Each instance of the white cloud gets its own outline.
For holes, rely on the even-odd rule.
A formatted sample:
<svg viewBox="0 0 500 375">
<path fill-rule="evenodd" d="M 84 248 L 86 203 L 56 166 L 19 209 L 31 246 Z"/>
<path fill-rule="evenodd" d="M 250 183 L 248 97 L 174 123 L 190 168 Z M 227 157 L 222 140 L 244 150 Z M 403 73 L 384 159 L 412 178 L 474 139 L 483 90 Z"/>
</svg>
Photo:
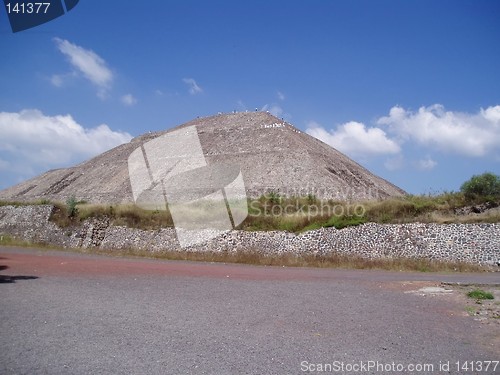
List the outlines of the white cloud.
<svg viewBox="0 0 500 375">
<path fill-rule="evenodd" d="M 125 94 L 127 95 L 123 95 L 121 99 L 122 103 L 127 106 L 132 106 L 136 104 L 137 103 L 137 99 L 131 94 Z"/>
<path fill-rule="evenodd" d="M 282 92 L 278 91 L 277 92 L 277 96 L 280 101 L 284 101 L 285 100 L 285 96 Z"/>
<path fill-rule="evenodd" d="M 306 132 L 311 135 L 330 145 L 334 148 L 350 156 L 361 156 L 390 154 L 395 154 L 400 152 L 400 147 L 394 140 L 390 139 L 384 131 L 376 127 L 368 128 L 362 123 L 352 121 L 339 126 L 335 129 L 329 131 L 314 122 L 309 122 Z"/>
<path fill-rule="evenodd" d="M 442 105 L 437 104 L 427 107 L 421 107 L 416 113 L 398 106 L 393 107 L 390 111 L 388 116 L 380 118 L 377 122 L 378 125 L 385 125 L 391 133 L 395 135 L 403 142 L 413 142 L 433 149 L 467 156 L 480 157 L 496 153 L 500 147 L 500 106 L 489 107 L 474 114 L 446 111 Z"/>
<path fill-rule="evenodd" d="M 429 157 L 424 158 L 426 159 L 421 159 L 415 162 L 416 167 L 420 170 L 432 170 L 437 164 L 437 162 L 433 160 Z"/>
<path fill-rule="evenodd" d="M 422 107 L 416 112 L 396 106 L 390 109 L 389 115 L 378 119 L 373 127 L 368 127 L 361 123 L 353 121 L 341 125 L 329 130 L 314 122 L 309 123 L 306 132 L 352 157 L 366 157 L 379 154 L 395 154 L 395 156 L 385 160 L 384 165 L 386 169 L 394 171 L 405 167 L 405 157 L 402 149 L 408 145 L 413 161 L 408 164 L 421 171 L 427 171 L 435 168 L 439 164 L 429 156 L 421 156 L 434 151 L 439 151 L 467 157 L 488 157 L 492 160 L 500 161 L 500 105 L 492 106 L 480 110 L 476 113 L 468 113 L 448 111 L 441 105 L 436 104 L 426 107 Z"/>
<path fill-rule="evenodd" d="M 489 107 L 485 110 L 483 109 L 482 108 L 480 112 L 483 117 L 490 122 L 497 125 L 500 123 L 500 105 L 498 105 L 493 107 Z"/>
<path fill-rule="evenodd" d="M 197 83 L 193 78 L 185 78 L 184 77 L 183 82 L 187 84 L 189 89 L 189 93 L 192 95 L 195 95 L 203 92 L 203 90 Z"/>
<path fill-rule="evenodd" d="M 129 142 L 132 137 L 129 133 L 112 131 L 107 125 L 103 124 L 93 128 L 85 128 L 79 124 L 69 115 L 46 116 L 40 110 L 24 110 L 18 113 L 0 112 L 0 155 L 4 161 L 4 167 L 8 167 L 12 171 L 40 171 L 45 169 L 63 166 L 89 158 L 123 143 Z"/>
<path fill-rule="evenodd" d="M 111 85 L 113 78 L 113 74 L 105 62 L 101 57 L 91 50 L 84 49 L 84 48 L 65 40 L 58 38 L 53 38 L 60 52 L 64 54 L 69 60 L 72 66 L 80 72 L 98 88 L 98 96 L 102 98 L 106 97 Z M 60 80 L 61 76 L 54 78 L 53 75 L 52 83 L 56 85 L 62 83 Z"/>
</svg>

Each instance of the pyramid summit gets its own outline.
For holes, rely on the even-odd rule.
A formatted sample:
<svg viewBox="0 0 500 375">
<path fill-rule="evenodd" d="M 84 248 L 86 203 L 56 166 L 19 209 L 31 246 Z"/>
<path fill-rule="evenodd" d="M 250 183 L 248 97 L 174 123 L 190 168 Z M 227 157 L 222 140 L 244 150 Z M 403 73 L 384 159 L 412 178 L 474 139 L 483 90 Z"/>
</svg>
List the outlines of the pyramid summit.
<svg viewBox="0 0 500 375">
<path fill-rule="evenodd" d="M 188 150 L 200 146 L 205 165 L 211 166 L 225 164 L 239 167 L 247 196 L 254 198 L 272 192 L 286 196 L 306 196 L 310 194 L 322 199 L 349 200 L 377 199 L 404 195 L 404 191 L 387 181 L 375 175 L 342 153 L 284 121 L 266 112 L 245 112 L 241 113 L 222 114 L 196 119 L 166 131 L 144 134 L 76 166 L 48 171 L 41 175 L 4 190 L 0 191 L 0 200 L 31 201 L 41 199 L 64 201 L 71 196 L 92 203 L 134 203 L 134 196 L 129 168 L 129 159 L 134 151 L 147 148 L 151 141 L 196 128 L 197 137 L 196 144 L 177 143 L 178 148 Z"/>
</svg>

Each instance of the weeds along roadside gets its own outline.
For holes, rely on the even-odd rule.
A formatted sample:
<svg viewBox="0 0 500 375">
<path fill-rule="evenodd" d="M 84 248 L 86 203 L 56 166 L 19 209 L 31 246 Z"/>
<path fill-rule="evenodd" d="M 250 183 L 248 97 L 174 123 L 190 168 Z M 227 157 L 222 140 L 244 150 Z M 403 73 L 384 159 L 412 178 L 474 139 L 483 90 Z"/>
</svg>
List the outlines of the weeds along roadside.
<svg viewBox="0 0 500 375">
<path fill-rule="evenodd" d="M 327 227 L 334 227 L 338 229 L 370 222 L 382 224 L 397 224 L 418 222 L 446 224 L 451 223 L 491 223 L 500 222 L 500 210 L 471 215 L 457 215 L 455 210 L 472 205 L 489 203 L 493 206 L 499 206 L 500 200 L 485 199 L 467 200 L 462 193 L 444 193 L 439 195 L 409 195 L 404 197 L 373 201 L 353 202 L 344 202 L 332 200 L 320 200 L 313 197 L 282 197 L 278 195 L 267 195 L 248 201 L 249 216 L 236 229 L 252 231 L 284 230 L 296 233 Z M 89 204 L 82 202 L 76 206 L 78 211 L 73 219 L 68 212 L 67 204 L 57 203 L 52 220 L 60 226 L 66 226 L 93 217 L 108 217 L 113 225 L 121 225 L 141 229 L 156 229 L 174 226 L 169 210 L 146 210 L 132 204 L 122 205 L 107 205 Z M 203 208 L 203 201 L 198 211 L 193 210 L 192 215 L 198 217 L 210 210 Z"/>
<path fill-rule="evenodd" d="M 419 196 L 409 196 L 378 201 L 351 203 L 332 201 L 321 201 L 313 197 L 288 198 L 277 195 L 265 196 L 249 201 L 249 215 L 239 228 L 245 230 L 287 230 L 295 233 L 323 227 L 335 227 L 339 229 L 368 222 L 386 223 L 435 222 L 442 223 L 465 222 L 500 222 L 499 213 L 467 216 L 454 215 L 454 210 L 473 204 L 481 204 L 489 201 L 484 199 L 472 201 L 468 200 L 460 193 L 444 193 L 439 195 Z M 151 257 L 161 259 L 237 263 L 272 266 L 325 267 L 359 269 L 379 269 L 401 271 L 458 271 L 469 272 L 485 270 L 481 266 L 464 263 L 449 263 L 432 261 L 425 259 L 369 259 L 334 253 L 322 256 L 285 254 L 278 256 L 267 256 L 257 251 L 209 253 L 178 251 L 163 251 L 156 253 L 147 251 L 128 249 L 118 251 L 93 248 L 72 250 L 82 252 L 100 253 L 108 255 Z M 37 204 L 53 204 L 54 209 L 50 220 L 62 227 L 78 226 L 85 220 L 91 218 L 108 218 L 113 225 L 122 225 L 147 230 L 174 226 L 169 210 L 149 211 L 132 204 L 122 205 L 113 205 L 91 204 L 73 199 L 69 199 L 66 203 L 43 200 L 35 202 L 0 202 L 0 206 L 5 205 L 23 206 Z M 4 235 L 0 240 L 0 244 L 15 246 L 39 246 L 41 245 L 19 241 Z"/>
<path fill-rule="evenodd" d="M 500 198 L 483 197 L 467 198 L 465 194 L 458 192 L 446 192 L 438 195 L 408 195 L 400 198 L 355 202 L 344 202 L 332 200 L 320 200 L 311 195 L 304 197 L 283 197 L 276 193 L 267 194 L 255 199 L 248 199 L 248 216 L 236 229 L 251 231 L 283 230 L 297 233 L 327 227 L 334 227 L 338 229 L 370 222 L 382 224 L 397 224 L 418 222 L 446 224 L 451 223 L 493 223 L 500 222 L 500 210 L 470 215 L 457 215 L 456 211 L 462 208 L 486 203 L 493 207 L 500 205 Z M 17 206 L 39 204 L 54 204 L 54 209 L 50 220 L 61 227 L 78 225 L 85 220 L 91 218 L 108 218 L 111 224 L 146 230 L 152 230 L 174 226 L 168 207 L 164 210 L 146 210 L 133 204 L 108 205 L 100 204 L 90 204 L 70 196 L 65 203 L 42 200 L 35 202 L 0 202 L 0 206 L 7 205 Z M 201 201 L 201 206 L 189 213 L 194 216 L 207 214 L 209 202 L 204 207 Z"/>
<path fill-rule="evenodd" d="M 20 247 L 36 247 L 48 251 L 62 251 L 120 257 L 145 258 L 164 260 L 243 264 L 259 266 L 294 267 L 383 270 L 389 271 L 444 272 L 482 272 L 493 271 L 490 267 L 461 262 L 447 262 L 418 258 L 369 259 L 356 256 L 334 253 L 326 255 L 315 255 L 311 254 L 299 255 L 294 254 L 266 255 L 256 249 L 248 251 L 232 252 L 205 252 L 183 251 L 161 251 L 153 252 L 145 250 L 131 249 L 113 250 L 97 248 L 59 248 L 51 245 L 27 242 L 3 235 L 0 239 L 0 245 Z"/>
</svg>

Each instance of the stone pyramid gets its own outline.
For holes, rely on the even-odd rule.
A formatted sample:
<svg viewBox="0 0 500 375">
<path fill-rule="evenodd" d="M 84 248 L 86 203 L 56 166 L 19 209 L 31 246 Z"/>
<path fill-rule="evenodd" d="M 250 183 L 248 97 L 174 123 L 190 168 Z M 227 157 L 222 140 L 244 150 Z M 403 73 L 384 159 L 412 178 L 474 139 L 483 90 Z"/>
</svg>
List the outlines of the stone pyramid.
<svg viewBox="0 0 500 375">
<path fill-rule="evenodd" d="M 282 120 L 266 112 L 245 112 L 219 115 L 196 119 L 172 129 L 161 132 L 148 133 L 73 167 L 53 170 L 0 192 L 0 200 L 31 201 L 45 199 L 64 201 L 71 196 L 93 203 L 133 203 L 134 199 L 130 180 L 128 159 L 133 152 L 155 139 L 186 128 L 196 129 L 204 158 L 208 166 L 226 162 L 239 167 L 248 197 L 256 197 L 272 192 L 286 196 L 306 196 L 310 194 L 322 199 L 351 200 L 381 199 L 406 194 L 403 190 L 372 173 L 340 152 Z"/>
</svg>

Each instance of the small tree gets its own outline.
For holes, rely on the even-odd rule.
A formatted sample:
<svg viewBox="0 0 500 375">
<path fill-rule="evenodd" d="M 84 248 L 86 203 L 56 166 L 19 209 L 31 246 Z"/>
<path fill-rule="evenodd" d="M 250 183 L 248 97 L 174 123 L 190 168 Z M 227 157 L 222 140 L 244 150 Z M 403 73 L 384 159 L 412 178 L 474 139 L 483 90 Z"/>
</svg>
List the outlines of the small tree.
<svg viewBox="0 0 500 375">
<path fill-rule="evenodd" d="M 78 202 L 75 196 L 70 196 L 66 201 L 68 216 L 68 217 L 73 218 L 78 214 L 78 210 L 77 206 Z"/>
<path fill-rule="evenodd" d="M 487 172 L 480 175 L 475 175 L 469 180 L 463 183 L 460 189 L 467 199 L 488 198 L 500 198 L 500 176 L 494 174 L 489 172 Z"/>
<path fill-rule="evenodd" d="M 281 197 L 278 193 L 274 191 L 270 191 L 268 195 L 268 198 L 271 203 L 271 204 L 275 205 L 281 204 Z"/>
</svg>

